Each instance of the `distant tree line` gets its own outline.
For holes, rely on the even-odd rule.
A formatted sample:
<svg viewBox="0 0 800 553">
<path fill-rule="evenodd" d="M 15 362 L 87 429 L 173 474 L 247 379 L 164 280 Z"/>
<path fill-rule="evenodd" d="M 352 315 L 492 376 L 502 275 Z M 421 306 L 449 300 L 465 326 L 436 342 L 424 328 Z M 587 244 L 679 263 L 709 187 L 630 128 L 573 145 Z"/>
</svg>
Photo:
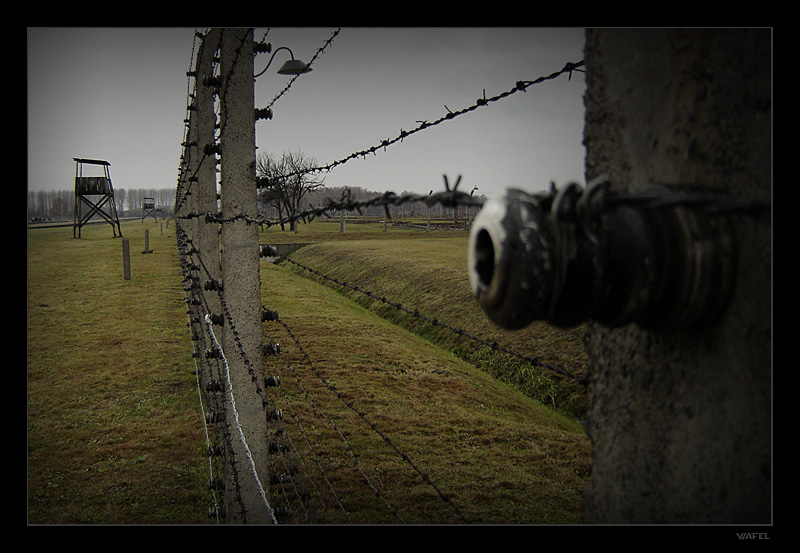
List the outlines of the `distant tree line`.
<svg viewBox="0 0 800 553">
<path fill-rule="evenodd" d="M 351 199 L 358 202 L 365 202 L 381 196 L 383 192 L 372 191 L 362 187 L 326 187 L 322 178 L 307 170 L 316 166 L 316 160 L 299 152 L 285 152 L 279 157 L 270 153 L 259 153 L 256 166 L 258 182 L 258 207 L 260 216 L 281 222 L 281 228 L 285 230 L 295 230 L 297 222 L 294 217 L 313 208 L 324 207 L 331 201 L 340 201 L 348 190 Z M 410 202 L 388 207 L 391 219 L 422 217 L 449 218 L 454 216 L 452 208 L 446 208 L 438 204 L 430 208 L 430 214 L 427 206 L 419 202 Z M 371 206 L 351 214 L 383 219 L 386 214 L 383 206 Z M 465 207 L 460 207 L 459 217 L 467 217 L 468 213 Z M 329 212 L 330 216 L 335 217 L 341 214 L 336 212 Z M 404 191 L 400 196 L 411 194 Z"/>
<path fill-rule="evenodd" d="M 73 218 L 74 190 L 67 190 L 28 191 L 27 200 L 27 216 L 29 220 L 36 218 L 59 220 L 69 220 Z M 165 215 L 172 214 L 175 200 L 175 189 L 121 189 L 115 188 L 114 193 L 115 202 L 119 216 L 141 217 L 143 213 L 142 207 L 145 197 L 153 198 L 156 205 L 161 207 Z"/>
<path fill-rule="evenodd" d="M 305 171 L 316 166 L 316 160 L 299 152 L 285 152 L 279 157 L 272 154 L 261 153 L 257 156 L 258 202 L 259 215 L 274 221 L 283 221 L 280 227 L 293 231 L 297 222 L 291 220 L 298 214 L 313 208 L 326 206 L 329 202 L 341 200 L 348 189 L 351 199 L 358 202 L 365 202 L 385 194 L 360 187 L 326 187 L 323 179 L 314 173 Z M 39 219 L 68 220 L 73 218 L 74 189 L 64 190 L 28 191 L 27 204 L 27 220 Z M 175 189 L 123 189 L 117 188 L 114 195 L 119 217 L 142 217 L 144 197 L 152 198 L 167 217 L 174 213 Z M 388 207 L 391 219 L 432 217 L 437 218 L 453 218 L 453 210 L 438 204 L 429 208 L 418 201 Z M 373 206 L 349 214 L 381 219 L 386 216 L 383 206 Z M 467 217 L 466 208 L 461 207 L 459 217 Z M 336 217 L 341 213 L 331 212 L 329 216 Z M 403 191 L 401 196 L 413 193 Z"/>
</svg>

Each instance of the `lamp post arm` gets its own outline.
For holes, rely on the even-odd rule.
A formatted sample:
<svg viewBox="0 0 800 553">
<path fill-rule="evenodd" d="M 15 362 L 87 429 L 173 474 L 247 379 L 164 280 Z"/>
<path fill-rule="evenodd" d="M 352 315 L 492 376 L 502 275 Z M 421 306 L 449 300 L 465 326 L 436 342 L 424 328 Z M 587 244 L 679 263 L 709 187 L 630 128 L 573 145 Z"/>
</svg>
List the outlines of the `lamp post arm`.
<svg viewBox="0 0 800 553">
<path fill-rule="evenodd" d="M 284 46 L 278 48 L 273 52 L 267 65 L 263 70 L 253 77 L 256 78 L 265 73 L 269 67 L 275 56 L 280 50 L 285 50 L 289 51 L 292 60 L 294 60 L 293 52 L 289 48 Z"/>
</svg>

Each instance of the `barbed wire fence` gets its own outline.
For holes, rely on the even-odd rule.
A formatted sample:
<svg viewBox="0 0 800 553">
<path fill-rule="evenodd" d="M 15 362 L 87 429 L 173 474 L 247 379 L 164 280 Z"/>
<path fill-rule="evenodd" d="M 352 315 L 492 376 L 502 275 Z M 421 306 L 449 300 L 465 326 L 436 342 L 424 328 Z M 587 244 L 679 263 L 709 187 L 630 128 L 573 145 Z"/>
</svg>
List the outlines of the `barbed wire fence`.
<svg viewBox="0 0 800 553">
<path fill-rule="evenodd" d="M 233 226 L 256 231 L 258 226 L 281 224 L 256 215 L 254 186 L 256 177 L 251 172 L 231 179 L 238 163 L 229 158 L 244 155 L 243 166 L 254 156 L 254 143 L 244 143 L 243 152 L 222 151 L 227 137 L 253 127 L 256 116 L 265 113 L 236 97 L 235 70 L 241 67 L 252 83 L 252 58 L 248 54 L 257 52 L 250 30 L 235 31 L 214 29 L 195 35 L 189 77 L 185 141 L 176 192 L 176 225 L 198 388 L 204 420 L 212 430 L 206 433 L 209 458 L 209 484 L 214 502 L 208 513 L 218 521 L 315 521 L 327 498 L 340 508 L 345 521 L 350 522 L 349 512 L 335 492 L 291 399 L 284 394 L 285 409 L 279 409 L 273 396 L 281 396 L 280 376 L 265 374 L 265 354 L 275 358 L 297 381 L 309 404 L 334 428 L 364 483 L 398 521 L 406 522 L 360 466 L 344 431 L 319 407 L 276 343 L 262 344 L 259 339 L 256 353 L 241 329 L 252 325 L 252 313 L 245 314 L 251 321 L 242 321 L 229 304 L 240 300 L 230 281 L 258 281 L 258 271 L 246 278 L 224 279 L 224 265 L 241 264 L 241 256 L 232 256 L 233 244 L 225 240 L 226 230 Z M 321 374 L 289 325 L 271 310 L 260 310 L 258 323 L 271 319 L 279 324 L 325 388 L 351 410 L 427 484 L 432 487 L 460 521 L 466 521 L 456 505 L 416 463 L 353 402 L 345 399 Z M 340 209 L 359 210 L 364 205 L 387 207 L 407 202 L 440 203 L 446 206 L 480 204 L 445 181 L 445 191 L 425 197 L 387 193 L 361 205 L 345 193 L 340 200 L 290 216 L 307 221 Z M 515 89 L 498 97 L 481 99 L 475 106 L 449 114 L 432 123 L 422 122 L 417 128 L 331 164 L 310 171 L 328 171 L 347 161 L 401 142 L 404 138 L 526 88 L 529 84 L 519 83 Z M 245 381 L 261 412 L 254 417 L 242 416 L 237 400 Z M 299 445 L 284 428 L 284 411 L 293 422 L 312 455 L 299 455 Z M 238 236 L 235 246 L 257 264 L 260 252 L 257 244 Z M 248 438 L 244 428 L 252 423 L 263 436 L 272 436 L 265 453 L 253 444 L 263 440 Z M 248 209 L 235 201 L 237 189 L 248 189 L 253 199 Z M 281 506 L 272 507 L 266 485 L 280 488 Z M 320 472 L 328 493 L 321 494 L 306 459 Z M 260 306 L 260 294 L 251 287 L 246 302 Z M 339 33 L 338 29 L 313 57 L 312 64 Z M 238 370 L 248 375 L 238 383 L 233 378 Z M 550 78 L 578 69 L 572 64 Z M 293 79 L 270 106 L 290 89 Z M 233 128 L 236 117 L 242 117 L 244 122 Z M 224 500 L 217 497 L 217 491 L 224 491 Z"/>
<path fill-rule="evenodd" d="M 343 211 L 357 211 L 378 205 L 390 219 L 390 207 L 411 203 L 449 207 L 480 207 L 483 201 L 459 189 L 460 177 L 453 184 L 444 176 L 444 190 L 426 195 L 385 193 L 364 201 L 355 201 L 347 189 L 340 198 L 278 219 L 259 216 L 256 204 L 258 180 L 255 174 L 254 120 L 266 116 L 274 103 L 289 91 L 297 76 L 262 110 L 253 106 L 253 59 L 261 47 L 253 41 L 253 29 L 213 29 L 195 34 L 187 92 L 186 129 L 176 191 L 176 233 L 193 348 L 199 401 L 205 427 L 209 464 L 208 484 L 213 501 L 208 514 L 218 522 L 273 523 L 353 522 L 347 498 L 341 496 L 329 474 L 333 469 L 320 452 L 307 423 L 309 413 L 328 427 L 348 457 L 360 480 L 396 522 L 407 522 L 360 462 L 341 419 L 331 415 L 315 394 L 326 393 L 364 424 L 408 469 L 433 490 L 455 520 L 469 522 L 452 497 L 357 405 L 338 390 L 318 369 L 297 334 L 279 314 L 261 305 L 260 258 L 275 253 L 258 245 L 258 228 L 298 221 L 308 222 Z M 328 172 L 348 161 L 379 153 L 413 135 L 550 80 L 582 70 L 583 62 L 567 63 L 559 70 L 532 81 L 518 81 L 512 89 L 492 97 L 481 96 L 472 106 L 448 112 L 434 122 L 421 121 L 417 127 L 329 163 L 281 176 L 285 178 L 312 172 Z M 295 266 L 488 347 L 583 383 L 584 378 L 419 312 L 400 303 L 289 259 Z M 766 206 L 689 196 L 680 201 L 705 209 L 763 214 Z M 596 210 L 620 204 L 657 207 L 665 199 L 607 194 Z M 263 326 L 265 322 L 288 337 L 295 355 L 289 356 Z M 299 394 L 287 392 L 281 383 L 281 373 L 293 379 Z M 337 29 L 313 57 L 313 64 L 338 35 Z M 297 370 L 298 363 L 308 368 L 310 373 Z M 311 373 L 317 382 L 304 379 Z"/>
</svg>

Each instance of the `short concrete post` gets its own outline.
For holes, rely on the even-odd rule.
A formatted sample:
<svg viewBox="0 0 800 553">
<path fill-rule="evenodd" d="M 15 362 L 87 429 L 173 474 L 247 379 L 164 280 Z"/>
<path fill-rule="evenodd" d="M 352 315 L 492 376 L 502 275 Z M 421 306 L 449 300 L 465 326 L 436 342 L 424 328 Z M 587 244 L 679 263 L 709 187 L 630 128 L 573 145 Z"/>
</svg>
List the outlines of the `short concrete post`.
<svg viewBox="0 0 800 553">
<path fill-rule="evenodd" d="M 149 229 L 145 229 L 145 247 L 143 252 L 142 250 L 142 254 L 148 254 L 153 252 L 153 251 L 149 246 Z"/>
<path fill-rule="evenodd" d="M 123 274 L 124 280 L 131 280 L 130 251 L 129 238 L 123 236 L 122 243 L 123 267 Z"/>
</svg>

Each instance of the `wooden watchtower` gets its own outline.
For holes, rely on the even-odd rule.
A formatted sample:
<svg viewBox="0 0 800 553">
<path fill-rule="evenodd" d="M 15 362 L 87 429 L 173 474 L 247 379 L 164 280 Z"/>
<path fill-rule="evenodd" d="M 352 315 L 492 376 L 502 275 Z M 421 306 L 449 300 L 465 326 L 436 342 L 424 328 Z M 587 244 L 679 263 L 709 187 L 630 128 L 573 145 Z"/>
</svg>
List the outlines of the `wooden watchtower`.
<svg viewBox="0 0 800 553">
<path fill-rule="evenodd" d="M 148 215 L 157 220 L 155 213 L 157 211 L 155 201 L 155 199 L 151 197 L 145 197 L 143 201 L 143 205 L 142 210 L 143 211 L 142 222 Z"/>
<path fill-rule="evenodd" d="M 109 170 L 110 163 L 106 161 L 89 159 L 73 158 L 76 163 L 74 210 L 73 238 L 81 238 L 81 229 L 95 214 L 99 215 L 111 224 L 115 237 L 123 235 L 121 229 L 114 197 L 114 192 Z M 84 176 L 84 165 L 97 165 L 102 167 L 103 176 Z M 83 215 L 83 206 L 88 206 L 88 211 Z"/>
</svg>

